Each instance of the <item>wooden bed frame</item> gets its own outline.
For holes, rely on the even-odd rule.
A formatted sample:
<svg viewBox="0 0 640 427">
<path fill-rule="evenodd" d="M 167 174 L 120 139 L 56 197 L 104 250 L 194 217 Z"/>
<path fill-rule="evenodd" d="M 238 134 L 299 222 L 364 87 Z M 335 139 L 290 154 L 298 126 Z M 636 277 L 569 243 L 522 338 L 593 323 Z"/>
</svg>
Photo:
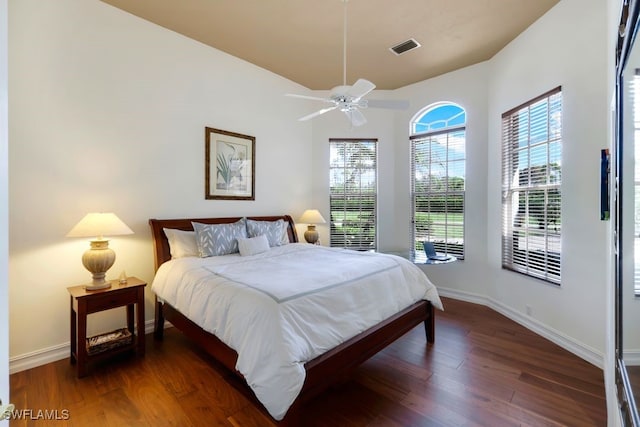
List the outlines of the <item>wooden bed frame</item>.
<svg viewBox="0 0 640 427">
<path fill-rule="evenodd" d="M 310 361 L 305 364 L 306 377 L 302 390 L 282 421 L 276 421 L 271 417 L 246 385 L 245 392 L 249 390 L 249 396 L 259 409 L 264 413 L 278 426 L 299 426 L 301 408 L 304 403 L 347 375 L 360 364 L 421 323 L 425 326 L 426 338 L 429 343 L 434 343 L 434 312 L 432 304 L 428 301 L 420 301 L 352 338 L 324 354 Z M 205 331 L 168 304 L 160 302 L 156 296 L 155 313 L 155 339 L 162 340 L 165 320 L 170 322 L 227 368 L 242 378 L 241 374 L 235 370 L 238 354 L 213 335 Z M 242 217 L 222 218 L 172 219 L 165 220 L 149 219 L 153 237 L 156 270 L 165 262 L 171 259 L 169 245 L 162 228 L 169 228 L 185 230 L 193 230 L 192 221 L 210 224 L 232 223 L 238 221 Z M 283 218 L 288 224 L 288 233 L 290 242 L 298 242 L 297 233 L 292 218 L 288 215 L 282 216 L 263 216 L 246 218 L 261 221 L 275 221 Z"/>
</svg>

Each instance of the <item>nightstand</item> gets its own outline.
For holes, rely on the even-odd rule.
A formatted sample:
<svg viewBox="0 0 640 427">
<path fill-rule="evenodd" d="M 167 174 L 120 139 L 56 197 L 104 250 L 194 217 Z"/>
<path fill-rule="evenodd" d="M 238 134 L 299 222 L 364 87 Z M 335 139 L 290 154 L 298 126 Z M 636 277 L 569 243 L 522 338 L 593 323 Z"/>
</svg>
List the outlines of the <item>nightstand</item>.
<svg viewBox="0 0 640 427">
<path fill-rule="evenodd" d="M 75 286 L 67 288 L 70 294 L 71 364 L 77 364 L 77 373 L 78 377 L 86 376 L 88 372 L 88 365 L 90 361 L 102 359 L 125 351 L 136 350 L 138 355 L 145 355 L 145 313 L 144 290 L 147 283 L 135 277 L 128 277 L 127 282 L 122 284 L 117 280 L 111 281 L 111 288 L 93 291 L 87 291 L 84 285 Z M 93 341 L 104 341 L 101 347 L 92 347 L 91 351 L 98 348 L 97 352 L 90 351 L 86 335 L 87 329 L 87 318 L 89 314 L 124 306 L 126 306 L 127 320 L 127 329 L 121 331 L 120 335 L 125 335 L 125 340 L 109 342 L 110 337 L 118 334 L 104 334 L 100 340 Z M 134 306 L 136 306 L 136 327 L 134 331 Z"/>
</svg>

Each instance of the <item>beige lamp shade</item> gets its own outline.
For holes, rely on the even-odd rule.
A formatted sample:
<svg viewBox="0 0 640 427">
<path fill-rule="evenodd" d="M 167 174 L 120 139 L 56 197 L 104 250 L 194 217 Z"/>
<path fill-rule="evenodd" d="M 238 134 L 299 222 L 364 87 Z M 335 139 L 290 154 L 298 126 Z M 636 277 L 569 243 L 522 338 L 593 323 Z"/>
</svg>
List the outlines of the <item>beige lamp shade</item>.
<svg viewBox="0 0 640 427">
<path fill-rule="evenodd" d="M 86 286 L 86 290 L 96 290 L 110 287 L 110 283 L 105 280 L 106 273 L 115 261 L 115 252 L 108 247 L 108 240 L 103 237 L 109 236 L 133 234 L 133 231 L 121 220 L 113 213 L 89 213 L 83 218 L 67 233 L 66 237 L 91 237 L 90 248 L 83 254 L 82 261 L 85 268 L 92 273 L 92 283 Z"/>
<path fill-rule="evenodd" d="M 322 224 L 326 222 L 318 210 L 314 209 L 310 209 L 305 211 L 299 220 L 300 223 L 304 223 L 308 224 L 308 227 L 304 234 L 305 240 L 309 243 L 314 244 L 318 243 L 319 235 L 316 229 L 316 224 Z"/>
<path fill-rule="evenodd" d="M 133 234 L 133 231 L 121 220 L 113 213 L 89 213 L 84 217 L 67 233 L 66 237 L 98 237 L 101 239 L 105 236 L 109 236 Z"/>
<path fill-rule="evenodd" d="M 314 209 L 310 209 L 305 211 L 299 220 L 300 223 L 313 224 L 321 224 L 326 223 L 325 219 L 322 216 L 318 210 Z"/>
</svg>

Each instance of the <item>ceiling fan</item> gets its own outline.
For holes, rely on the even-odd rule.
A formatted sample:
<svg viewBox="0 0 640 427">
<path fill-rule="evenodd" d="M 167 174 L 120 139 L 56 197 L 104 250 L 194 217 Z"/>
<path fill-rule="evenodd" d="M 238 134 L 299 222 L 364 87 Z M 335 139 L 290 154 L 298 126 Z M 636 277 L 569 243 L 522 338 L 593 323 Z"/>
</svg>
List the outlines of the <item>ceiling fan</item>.
<svg viewBox="0 0 640 427">
<path fill-rule="evenodd" d="M 334 87 L 327 98 L 293 94 L 286 94 L 286 96 L 323 102 L 331 105 L 315 112 L 300 118 L 299 121 L 305 121 L 321 115 L 333 110 L 339 110 L 345 113 L 350 121 L 352 126 L 361 126 L 368 121 L 359 109 L 372 108 L 399 109 L 406 109 L 409 105 L 408 101 L 398 100 L 368 100 L 363 98 L 376 87 L 373 83 L 365 79 L 359 79 L 352 86 L 346 85 L 346 77 L 347 57 L 346 53 L 347 39 L 347 4 L 348 0 L 342 0 L 344 4 L 343 55 L 343 85 Z"/>
</svg>

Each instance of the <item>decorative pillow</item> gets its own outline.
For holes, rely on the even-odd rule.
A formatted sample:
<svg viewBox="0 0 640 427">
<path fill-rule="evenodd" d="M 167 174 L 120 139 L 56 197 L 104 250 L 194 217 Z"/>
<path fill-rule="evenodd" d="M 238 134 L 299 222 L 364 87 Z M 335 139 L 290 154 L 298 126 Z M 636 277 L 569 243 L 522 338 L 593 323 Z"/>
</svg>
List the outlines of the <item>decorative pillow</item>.
<svg viewBox="0 0 640 427">
<path fill-rule="evenodd" d="M 249 237 L 255 237 L 261 235 L 265 235 L 269 243 L 270 247 L 281 246 L 289 243 L 289 238 L 287 232 L 287 223 L 282 219 L 275 221 L 258 221 L 247 219 L 247 229 Z"/>
<path fill-rule="evenodd" d="M 237 238 L 247 238 L 246 225 L 246 220 L 243 218 L 235 223 L 227 224 L 205 224 L 194 222 L 192 224 L 196 234 L 196 240 L 198 251 L 200 257 L 206 257 L 224 255 L 239 252 Z"/>
<path fill-rule="evenodd" d="M 194 231 L 188 231 L 177 229 L 162 228 L 167 237 L 170 249 L 172 259 L 186 257 L 195 257 L 199 256 L 199 253 L 196 241 L 196 236 Z"/>
<path fill-rule="evenodd" d="M 257 254 L 268 251 L 270 248 L 268 240 L 265 235 L 255 236 L 257 237 L 247 238 L 237 238 L 239 248 L 240 256 L 248 256 Z"/>
</svg>

